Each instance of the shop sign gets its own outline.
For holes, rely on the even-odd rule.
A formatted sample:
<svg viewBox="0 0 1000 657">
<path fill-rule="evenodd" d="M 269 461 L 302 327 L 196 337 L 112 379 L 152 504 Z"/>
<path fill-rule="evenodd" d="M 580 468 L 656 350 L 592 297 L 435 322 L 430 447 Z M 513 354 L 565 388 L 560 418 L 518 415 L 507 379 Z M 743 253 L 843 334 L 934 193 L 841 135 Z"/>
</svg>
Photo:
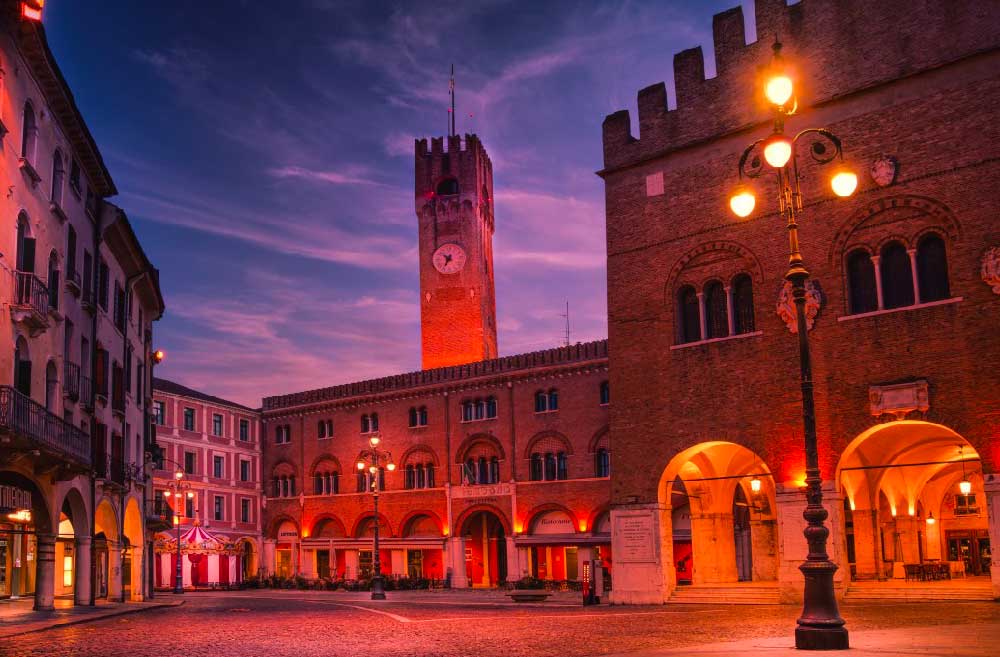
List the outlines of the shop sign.
<svg viewBox="0 0 1000 657">
<path fill-rule="evenodd" d="M 557 511 L 546 513 L 539 517 L 533 524 L 531 535 L 575 534 L 575 528 L 571 519 L 564 513 Z"/>
<path fill-rule="evenodd" d="M 32 506 L 31 492 L 14 486 L 0 484 L 0 512 L 12 512 L 24 510 L 30 510 Z"/>
<path fill-rule="evenodd" d="M 501 484 L 452 486 L 451 489 L 452 499 L 484 498 L 502 496 L 510 496 L 512 487 L 510 483 L 499 483 Z"/>
</svg>

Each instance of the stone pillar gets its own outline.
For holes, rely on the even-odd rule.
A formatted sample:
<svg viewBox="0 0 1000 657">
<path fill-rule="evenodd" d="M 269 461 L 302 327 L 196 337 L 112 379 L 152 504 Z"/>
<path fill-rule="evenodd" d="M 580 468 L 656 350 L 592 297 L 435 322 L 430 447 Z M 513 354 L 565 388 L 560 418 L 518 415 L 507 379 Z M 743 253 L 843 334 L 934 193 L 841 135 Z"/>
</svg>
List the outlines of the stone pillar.
<svg viewBox="0 0 1000 657">
<path fill-rule="evenodd" d="M 778 577 L 780 602 L 785 603 L 801 604 L 803 598 L 804 578 L 798 567 L 804 562 L 808 552 L 808 547 L 803 532 L 807 524 L 802 514 L 806 508 L 805 488 L 783 484 L 778 486 L 776 501 L 778 528 Z M 849 571 L 844 550 L 844 533 L 843 500 L 841 494 L 835 491 L 833 482 L 823 482 L 823 505 L 830 515 L 825 523 L 830 533 L 827 542 L 827 551 L 830 558 L 839 568 L 833 576 L 838 598 L 842 596 Z"/>
<path fill-rule="evenodd" d="M 93 605 L 91 592 L 92 582 L 92 538 L 88 535 L 77 535 L 75 539 L 74 604 L 79 605 Z"/>
<path fill-rule="evenodd" d="M 924 536 L 925 534 L 924 551 L 925 558 L 932 559 L 943 560 L 944 556 L 942 553 L 942 536 L 939 521 L 929 524 L 924 521 Z"/>
<path fill-rule="evenodd" d="M 520 562 L 520 558 L 519 549 L 516 547 L 513 536 L 506 536 L 507 582 L 514 582 L 522 577 Z"/>
<path fill-rule="evenodd" d="M 855 509 L 853 513 L 853 520 L 855 555 L 855 572 L 858 580 L 874 580 L 879 578 L 881 570 L 880 547 L 877 512 L 872 509 Z"/>
<path fill-rule="evenodd" d="M 917 264 L 917 251 L 914 247 L 907 250 L 910 261 L 912 282 L 914 293 L 914 303 L 917 304 L 921 303 L 920 299 L 919 278 Z"/>
<path fill-rule="evenodd" d="M 919 536 L 918 532 L 922 532 L 924 523 L 919 519 L 915 517 L 898 515 L 896 518 L 896 530 L 899 534 L 902 555 L 897 555 L 896 563 L 911 564 L 920 563 L 920 555 Z"/>
<path fill-rule="evenodd" d="M 55 549 L 56 535 L 37 533 L 36 538 L 36 569 L 34 610 L 54 610 L 55 559 Z"/>
<path fill-rule="evenodd" d="M 611 510 L 612 538 L 612 552 L 614 560 L 613 583 L 610 600 L 614 604 L 660 604 L 666 602 L 676 583 L 676 575 L 672 566 L 673 558 L 673 547 L 671 530 L 670 509 L 657 503 L 625 505 Z"/>
<path fill-rule="evenodd" d="M 736 582 L 738 578 L 735 563 L 734 522 L 732 513 L 725 513 L 691 514 L 692 547 L 694 551 L 692 580 L 693 584 Z"/>
<path fill-rule="evenodd" d="M 122 570 L 121 547 L 120 543 L 116 542 L 108 541 L 108 567 L 109 571 L 108 596 L 108 601 L 123 601 L 123 583 Z"/>
<path fill-rule="evenodd" d="M 777 524 L 775 520 L 771 519 L 756 520 L 752 519 L 751 524 L 752 562 L 752 577 L 754 581 L 773 581 L 777 580 L 778 565 L 777 560 Z"/>
<path fill-rule="evenodd" d="M 469 585 L 466 573 L 464 539 L 460 536 L 453 536 L 447 540 L 448 547 L 446 551 L 446 577 L 449 568 L 451 573 L 451 584 L 452 588 L 467 588 Z"/>
<path fill-rule="evenodd" d="M 707 339 L 707 323 L 705 303 L 704 293 L 699 290 L 696 294 L 698 300 L 699 312 L 700 340 L 704 340 Z"/>
<path fill-rule="evenodd" d="M 131 574 L 131 601 L 142 601 L 145 599 L 144 590 L 144 582 L 145 582 L 143 561 L 145 552 L 144 547 L 141 543 L 132 547 Z"/>
<path fill-rule="evenodd" d="M 992 473 L 984 473 L 984 484 L 986 499 L 990 543 L 994 556 L 992 560 L 990 570 L 993 596 L 995 600 L 1000 598 L 1000 474 Z"/>
<path fill-rule="evenodd" d="M 259 566 L 265 575 L 274 575 L 276 566 L 275 558 L 276 542 L 273 540 L 263 540 L 262 554 L 260 555 L 261 561 Z"/>
<path fill-rule="evenodd" d="M 293 542 L 291 545 L 291 572 L 293 577 L 300 574 L 300 554 L 301 544 L 297 542 Z"/>
<path fill-rule="evenodd" d="M 873 265 L 876 282 L 877 306 L 877 310 L 883 310 L 884 306 L 880 265 L 880 256 L 872 256 L 871 259 Z"/>
</svg>

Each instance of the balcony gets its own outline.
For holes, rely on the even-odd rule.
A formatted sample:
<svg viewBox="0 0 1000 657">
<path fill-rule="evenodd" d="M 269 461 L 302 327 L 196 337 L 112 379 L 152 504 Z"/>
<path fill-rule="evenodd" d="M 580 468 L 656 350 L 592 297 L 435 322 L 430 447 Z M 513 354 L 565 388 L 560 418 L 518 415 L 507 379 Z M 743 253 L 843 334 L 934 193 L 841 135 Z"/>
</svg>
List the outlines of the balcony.
<svg viewBox="0 0 1000 657">
<path fill-rule="evenodd" d="M 80 399 L 80 387 L 81 381 L 80 366 L 67 360 L 64 363 L 64 377 L 63 390 L 66 397 L 75 402 Z"/>
<path fill-rule="evenodd" d="M 96 478 L 103 480 L 105 485 L 112 485 L 124 489 L 126 485 L 126 475 L 127 469 L 123 458 L 112 456 L 98 449 L 93 457 L 94 471 Z"/>
<path fill-rule="evenodd" d="M 113 391 L 112 398 L 112 412 L 119 414 L 124 415 L 125 411 L 125 397 L 124 392 L 120 387 Z"/>
<path fill-rule="evenodd" d="M 63 466 L 67 464 L 79 469 L 89 470 L 92 464 L 90 438 L 84 431 L 50 412 L 43 406 L 9 386 L 0 386 L 0 433 L 6 437 L 5 442 L 12 442 L 15 449 L 44 451 L 48 456 L 54 456 Z M 42 465 L 36 460 L 36 467 Z"/>
<path fill-rule="evenodd" d="M 12 319 L 16 322 L 22 322 L 28 329 L 30 334 L 34 336 L 44 332 L 49 326 L 49 292 L 44 283 L 32 272 L 15 271 L 15 289 L 14 302 L 11 306 Z"/>
<path fill-rule="evenodd" d="M 74 269 L 67 272 L 65 283 L 65 289 L 71 293 L 74 297 L 79 298 L 82 290 L 81 280 L 79 272 Z"/>
<path fill-rule="evenodd" d="M 81 303 L 83 308 L 92 314 L 96 311 L 94 291 L 92 287 L 92 283 L 88 280 L 83 281 L 82 299 Z"/>
</svg>

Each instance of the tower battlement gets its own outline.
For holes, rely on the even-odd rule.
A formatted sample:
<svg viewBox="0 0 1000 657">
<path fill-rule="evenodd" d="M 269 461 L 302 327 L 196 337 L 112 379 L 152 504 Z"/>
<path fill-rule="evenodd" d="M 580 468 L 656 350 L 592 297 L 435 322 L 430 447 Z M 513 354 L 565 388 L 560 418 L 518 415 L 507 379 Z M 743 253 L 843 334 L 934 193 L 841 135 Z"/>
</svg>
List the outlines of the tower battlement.
<svg viewBox="0 0 1000 657">
<path fill-rule="evenodd" d="M 673 63 L 677 109 L 667 109 L 667 89 L 663 81 L 638 91 L 638 138 L 632 135 L 630 114 L 626 109 L 608 115 L 603 124 L 604 166 L 607 171 L 759 123 L 767 119 L 770 113 L 759 91 L 759 76 L 770 61 L 772 43 L 781 41 L 785 57 L 799 67 L 798 102 L 802 108 L 1000 47 L 1000 36 L 994 26 L 1000 21 L 1000 3 L 971 0 L 936 1 L 932 0 L 804 0 L 788 7 L 785 0 L 755 0 L 756 41 L 747 45 L 742 8 L 736 7 L 714 16 L 713 25 L 716 77 L 706 79 L 703 52 L 699 46 L 674 54 Z"/>
<path fill-rule="evenodd" d="M 418 206 L 428 198 L 436 194 L 441 182 L 450 178 L 456 180 L 462 194 L 471 193 L 482 195 L 483 189 L 487 191 L 486 198 L 492 198 L 492 164 L 484 146 L 476 134 L 467 134 L 463 135 L 452 135 L 445 137 L 434 137 L 430 139 L 430 149 L 426 138 L 415 140 L 415 190 Z"/>
</svg>

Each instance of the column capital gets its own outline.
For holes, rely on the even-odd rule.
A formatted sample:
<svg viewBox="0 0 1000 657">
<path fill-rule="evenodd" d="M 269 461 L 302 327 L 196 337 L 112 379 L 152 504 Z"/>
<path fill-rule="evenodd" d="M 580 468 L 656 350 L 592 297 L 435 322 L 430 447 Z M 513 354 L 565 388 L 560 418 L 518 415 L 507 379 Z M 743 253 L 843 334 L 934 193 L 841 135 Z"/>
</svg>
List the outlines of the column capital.
<svg viewBox="0 0 1000 657">
<path fill-rule="evenodd" d="M 79 546 L 86 546 L 92 544 L 92 537 L 89 535 L 76 535 L 74 538 L 74 542 Z"/>
</svg>

